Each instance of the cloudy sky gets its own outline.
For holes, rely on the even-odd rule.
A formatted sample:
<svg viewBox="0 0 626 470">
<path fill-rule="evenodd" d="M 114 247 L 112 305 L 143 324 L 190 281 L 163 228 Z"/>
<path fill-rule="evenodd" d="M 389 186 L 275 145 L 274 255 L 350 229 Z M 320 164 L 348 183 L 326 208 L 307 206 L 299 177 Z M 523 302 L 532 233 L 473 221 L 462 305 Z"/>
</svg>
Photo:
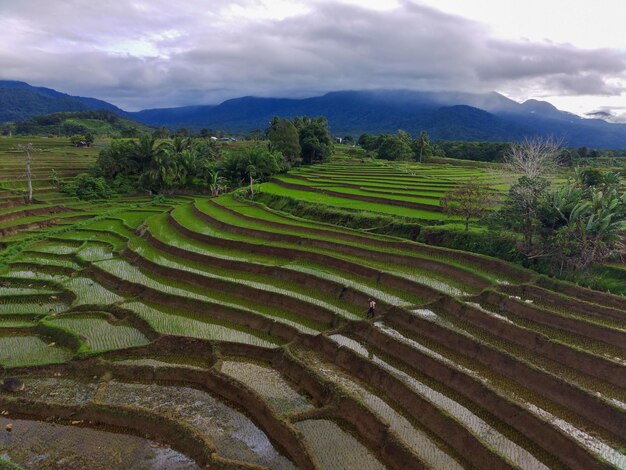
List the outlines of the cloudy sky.
<svg viewBox="0 0 626 470">
<path fill-rule="evenodd" d="M 334 90 L 388 88 L 482 92 L 495 90 L 519 101 L 531 98 L 548 100 L 558 107 L 582 115 L 592 112 L 606 113 L 626 122 L 626 36 L 625 31 L 626 1 L 620 0 L 420 0 L 187 0 L 179 2 L 168 0 L 0 0 L 0 79 L 16 79 L 70 93 L 105 99 L 127 110 L 195 104 L 209 104 L 244 95 L 302 97 Z"/>
</svg>

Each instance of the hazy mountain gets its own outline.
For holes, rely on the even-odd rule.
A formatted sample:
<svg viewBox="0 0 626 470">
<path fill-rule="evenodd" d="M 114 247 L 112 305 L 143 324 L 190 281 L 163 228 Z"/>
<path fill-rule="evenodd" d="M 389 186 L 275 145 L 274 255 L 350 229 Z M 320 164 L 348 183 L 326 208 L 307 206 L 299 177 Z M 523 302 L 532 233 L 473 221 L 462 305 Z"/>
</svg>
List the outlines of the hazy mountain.
<svg viewBox="0 0 626 470">
<path fill-rule="evenodd" d="M 513 140 L 532 135 L 550 135 L 564 139 L 567 145 L 606 148 L 626 148 L 626 125 L 613 124 L 599 119 L 587 119 L 559 110 L 548 102 L 533 100 L 519 103 L 497 93 L 477 94 L 446 92 L 420 92 L 400 90 L 330 92 L 322 96 L 304 99 L 286 99 L 245 97 L 228 100 L 216 106 L 196 106 L 181 108 L 153 109 L 132 113 L 134 119 L 152 125 L 163 125 L 173 128 L 186 127 L 192 129 L 208 128 L 239 132 L 265 128 L 273 116 L 292 117 L 299 115 L 324 116 L 328 118 L 333 133 L 337 135 L 391 132 L 403 129 L 413 134 L 426 130 L 434 139 L 499 141 Z"/>
<path fill-rule="evenodd" d="M 128 113 L 109 103 L 91 98 L 75 97 L 51 89 L 34 87 L 22 82 L 0 81 L 0 123 L 12 120 L 26 120 L 38 115 L 62 111 L 109 110 L 151 126 L 164 126 L 174 129 L 185 127 L 195 131 L 204 128 L 240 133 L 258 129 L 265 129 L 273 116 L 292 117 L 300 115 L 326 116 L 335 135 L 358 135 L 364 132 L 374 133 L 395 132 L 400 128 L 415 135 L 425 129 L 433 139 L 464 140 L 509 141 L 532 135 L 550 135 L 564 139 L 566 145 L 605 148 L 626 148 L 626 124 L 609 123 L 600 119 L 587 119 L 559 110 L 548 102 L 533 100 L 519 103 L 497 93 L 476 94 L 453 92 L 423 92 L 403 90 L 343 91 L 305 99 L 295 99 L 244 97 L 228 100 L 218 105 L 204 105 L 146 110 Z"/>
<path fill-rule="evenodd" d="M 97 99 L 73 96 L 52 89 L 41 87 L 34 87 L 24 82 L 16 81 L 0 80 L 0 123 L 11 121 L 21 121 L 30 119 L 36 116 L 58 112 L 72 112 L 94 110 L 109 110 L 121 114 L 125 114 L 122 110 L 111 104 Z"/>
</svg>

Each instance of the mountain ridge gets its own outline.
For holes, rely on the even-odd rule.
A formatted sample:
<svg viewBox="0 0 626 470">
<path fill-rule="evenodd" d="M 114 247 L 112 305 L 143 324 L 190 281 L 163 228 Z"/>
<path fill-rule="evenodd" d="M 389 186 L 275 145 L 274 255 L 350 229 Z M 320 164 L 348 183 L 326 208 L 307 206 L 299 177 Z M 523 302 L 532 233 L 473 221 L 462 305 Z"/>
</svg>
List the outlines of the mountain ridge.
<svg viewBox="0 0 626 470">
<path fill-rule="evenodd" d="M 626 148 L 626 124 L 610 123 L 600 119 L 586 119 L 571 113 L 559 110 L 549 102 L 530 99 L 521 104 L 496 92 L 477 94 L 458 92 L 428 92 L 398 89 L 358 90 L 333 91 L 322 95 L 302 99 L 246 96 L 227 100 L 217 105 L 196 105 L 167 108 L 154 108 L 133 112 L 127 112 L 110 103 L 92 98 L 71 96 L 49 88 L 32 86 L 24 82 L 0 80 L 0 123 L 13 120 L 26 120 L 39 115 L 55 112 L 105 109 L 150 126 L 164 126 L 173 129 L 184 127 L 194 130 L 205 128 L 243 134 L 256 129 L 265 129 L 273 116 L 292 118 L 298 115 L 326 116 L 334 135 L 358 135 L 362 133 L 392 133 L 402 129 L 414 135 L 425 129 L 433 139 L 454 140 L 514 141 L 528 136 L 550 135 L 563 140 L 566 145 L 602 148 Z"/>
<path fill-rule="evenodd" d="M 95 98 L 74 96 L 49 88 L 32 86 L 25 82 L 10 80 L 0 80 L 0 123 L 15 121 L 25 121 L 41 115 L 50 114 L 58 112 L 73 112 L 103 110 L 113 111 L 121 115 L 126 114 L 123 110 L 112 104 Z"/>
</svg>

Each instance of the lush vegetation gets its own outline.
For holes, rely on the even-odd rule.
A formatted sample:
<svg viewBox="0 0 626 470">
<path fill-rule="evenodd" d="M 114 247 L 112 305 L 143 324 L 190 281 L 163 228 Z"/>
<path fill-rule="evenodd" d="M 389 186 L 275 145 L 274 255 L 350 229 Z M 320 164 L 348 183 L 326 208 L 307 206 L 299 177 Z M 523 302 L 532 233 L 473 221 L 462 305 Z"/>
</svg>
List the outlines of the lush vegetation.
<svg viewBox="0 0 626 470">
<path fill-rule="evenodd" d="M 427 133 L 423 131 L 414 139 L 405 131 L 400 130 L 396 135 L 386 134 L 375 136 L 367 134 L 362 134 L 359 138 L 357 142 L 360 147 L 370 152 L 375 152 L 376 156 L 381 159 L 393 161 L 408 161 L 415 160 L 422 162 L 429 157 L 433 155 L 433 150 Z"/>
<path fill-rule="evenodd" d="M 29 120 L 6 124 L 0 127 L 0 133 L 7 135 L 69 136 L 98 135 L 112 137 L 137 137 L 143 132 L 149 132 L 149 128 L 136 122 L 121 117 L 112 111 L 104 110 L 96 111 L 67 112 L 39 115 Z"/>
<path fill-rule="evenodd" d="M 115 140 L 106 148 L 102 150 L 92 172 L 94 176 L 105 178 L 112 187 L 119 191 L 135 190 L 140 189 L 156 193 L 193 190 L 217 195 L 229 188 L 234 188 L 249 184 L 250 192 L 254 193 L 254 183 L 264 181 L 276 174 L 303 163 L 323 162 L 333 154 L 333 144 L 326 122 L 323 118 L 314 119 L 303 117 L 292 122 L 277 118 L 273 120 L 267 131 L 269 143 L 248 142 L 223 148 L 216 141 L 206 138 L 197 138 L 176 136 L 170 139 L 161 139 L 153 134 L 144 134 L 138 139 Z"/>
<path fill-rule="evenodd" d="M 502 210 L 519 217 L 507 201 L 520 175 L 510 182 L 489 168 L 368 159 L 361 150 L 338 145 L 332 162 L 294 168 L 259 186 L 257 180 L 275 170 L 271 162 L 287 160 L 279 150 L 251 142 L 212 143 L 203 139 L 143 139 L 119 140 L 106 149 L 72 147 L 67 139 L 0 139 L 0 363 L 6 376 L 0 393 L 1 425 L 13 425 L 1 445 L 0 466 L 28 465 L 36 455 L 38 465 L 101 469 L 121 460 L 130 468 L 173 461 L 178 465 L 296 468 L 464 468 L 623 467 L 624 322 L 624 298 L 587 290 L 493 258 L 382 234 L 412 228 L 420 238 L 431 229 L 495 244 L 486 228 L 473 217 L 466 232 L 463 215 L 444 214 L 439 201 L 451 192 L 450 203 L 477 202 L 469 187 L 476 181 L 503 197 Z M 571 183 L 549 179 L 564 200 L 560 211 L 588 227 L 597 194 L 615 187 L 615 176 L 586 170 L 572 175 Z M 110 199 L 83 200 L 58 188 L 90 188 L 97 193 L 104 178 L 108 185 L 125 180 L 138 187 L 159 187 L 161 193 L 184 191 L 184 196 L 113 195 Z M 200 161 L 214 166 L 243 188 L 211 198 L 201 169 L 181 163 L 195 151 Z M 13 150 L 17 143 L 32 145 L 33 202 L 25 199 L 24 153 Z M 84 175 L 88 166 L 105 156 L 115 176 Z M 533 246 L 542 240 L 539 220 L 533 220 Z M 370 297 L 377 301 L 374 321 L 366 317 Z M 129 158 L 114 168 L 112 151 Z M 49 422 L 52 416 L 69 416 L 72 421 Z M 555 196 L 548 186 L 538 203 Z M 279 212 L 261 202 L 284 204 Z M 307 218 L 290 215 L 289 210 L 305 211 Z M 521 234 L 510 243 L 524 243 Z"/>
</svg>

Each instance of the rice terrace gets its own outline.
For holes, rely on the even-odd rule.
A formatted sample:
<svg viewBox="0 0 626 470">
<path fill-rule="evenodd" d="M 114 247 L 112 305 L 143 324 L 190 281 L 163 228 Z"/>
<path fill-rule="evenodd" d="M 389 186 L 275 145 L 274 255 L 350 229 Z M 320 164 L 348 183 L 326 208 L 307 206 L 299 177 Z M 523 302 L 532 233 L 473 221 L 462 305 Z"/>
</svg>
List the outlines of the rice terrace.
<svg viewBox="0 0 626 470">
<path fill-rule="evenodd" d="M 301 0 L 87 1 L 0 0 L 0 470 L 190 470 L 194 469 L 445 470 L 626 470 L 626 46 L 624 1 Z"/>
<path fill-rule="evenodd" d="M 625 303 L 622 297 L 561 282 L 494 258 L 297 217 L 258 202 L 287 196 L 347 208 L 366 204 L 369 211 L 435 222 L 444 216 L 437 200 L 462 179 L 481 179 L 502 186 L 500 174 L 489 169 L 436 163 L 398 166 L 343 156 L 331 162 L 297 169 L 258 186 L 254 200 L 229 191 L 217 196 L 124 196 L 97 202 L 80 200 L 59 192 L 46 176 L 53 166 L 61 179 L 68 180 L 94 161 L 95 149 L 73 149 L 59 140 L 43 138 L 33 162 L 34 201 L 27 202 L 18 152 L 4 148 L 2 156 L 2 255 L 0 319 L 0 358 L 5 378 L 0 400 L 1 424 L 9 430 L 0 436 L 1 465 L 18 468 L 56 459 L 72 468 L 194 468 L 206 466 L 230 468 L 626 468 L 626 356 Z M 377 299 L 375 317 L 366 317 L 369 298 Z"/>
</svg>

